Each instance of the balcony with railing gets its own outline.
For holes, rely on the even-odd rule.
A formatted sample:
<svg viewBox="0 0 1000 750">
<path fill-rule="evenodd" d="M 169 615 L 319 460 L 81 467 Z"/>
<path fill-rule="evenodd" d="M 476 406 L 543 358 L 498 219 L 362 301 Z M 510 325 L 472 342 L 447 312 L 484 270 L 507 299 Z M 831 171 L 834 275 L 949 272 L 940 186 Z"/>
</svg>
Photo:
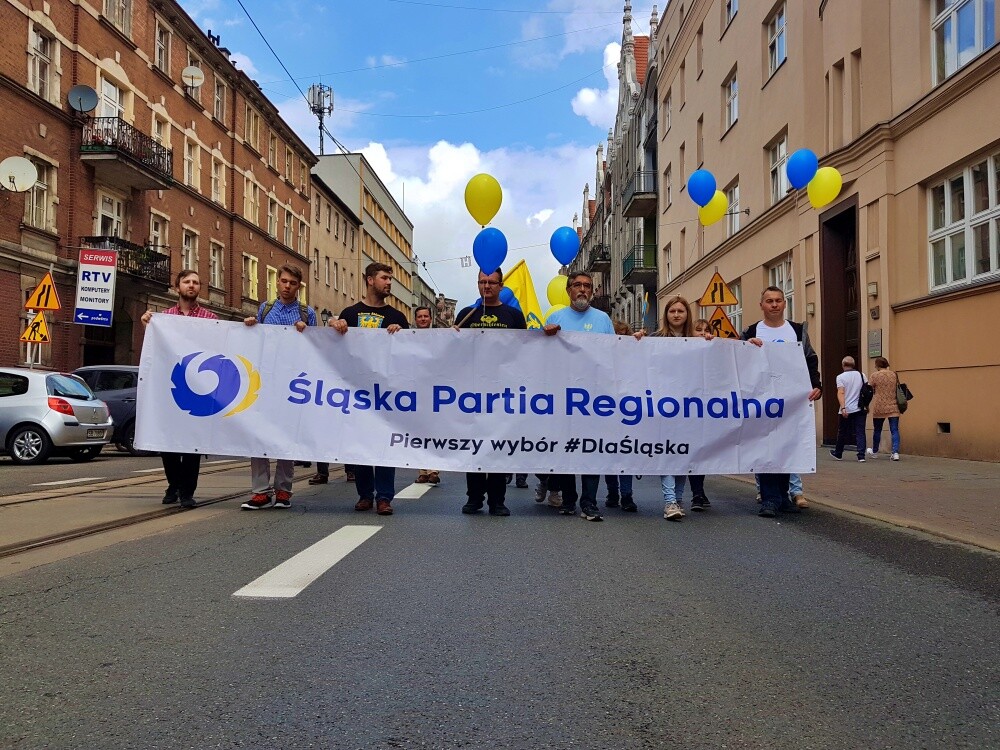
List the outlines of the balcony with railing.
<svg viewBox="0 0 1000 750">
<path fill-rule="evenodd" d="M 92 236 L 81 238 L 81 246 L 94 249 L 115 250 L 117 254 L 117 271 L 122 274 L 145 279 L 164 286 L 170 287 L 170 257 L 165 248 L 149 245 L 145 246 L 136 244 L 114 236 Z"/>
<path fill-rule="evenodd" d="M 640 218 L 650 216 L 655 213 L 657 204 L 657 174 L 653 171 L 643 171 L 639 170 L 632 176 L 622 193 L 623 210 L 624 216 L 631 218 Z"/>
<path fill-rule="evenodd" d="M 587 265 L 587 270 L 591 272 L 598 272 L 605 273 L 610 270 L 611 262 L 610 249 L 605 244 L 601 243 L 595 246 L 590 250 Z"/>
<path fill-rule="evenodd" d="M 634 246 L 624 259 L 622 268 L 623 272 L 622 284 L 631 286 L 640 285 L 648 289 L 655 289 L 657 285 L 656 245 L 644 245 L 640 244 Z"/>
<path fill-rule="evenodd" d="M 172 186 L 172 151 L 118 117 L 95 117 L 84 123 L 82 142 L 80 148 L 81 160 L 92 165 L 100 181 L 111 186 L 140 190 L 167 189 Z"/>
<path fill-rule="evenodd" d="M 611 299 L 610 295 L 604 294 L 598 294 L 593 297 L 591 301 L 591 306 L 604 312 L 610 314 L 611 312 Z"/>
</svg>

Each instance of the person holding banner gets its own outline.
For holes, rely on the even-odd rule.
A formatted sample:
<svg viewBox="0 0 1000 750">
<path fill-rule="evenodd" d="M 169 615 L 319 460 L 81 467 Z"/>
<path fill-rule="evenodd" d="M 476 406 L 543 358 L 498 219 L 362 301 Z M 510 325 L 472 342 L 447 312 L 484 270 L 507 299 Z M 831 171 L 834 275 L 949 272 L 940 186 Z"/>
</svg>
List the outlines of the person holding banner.
<svg viewBox="0 0 1000 750">
<path fill-rule="evenodd" d="M 809 401 L 816 401 L 822 397 L 822 387 L 818 356 L 812 346 L 804 325 L 785 320 L 786 301 L 782 290 L 775 286 L 769 286 L 762 292 L 760 304 L 764 320 L 752 324 L 743 332 L 742 339 L 759 347 L 767 343 L 801 342 L 812 388 L 808 394 Z M 778 511 L 797 512 L 803 505 L 789 500 L 789 473 L 762 473 L 757 475 L 761 496 L 761 505 L 758 515 L 765 517 L 774 517 Z"/>
<path fill-rule="evenodd" d="M 182 508 L 192 508 L 196 506 L 193 496 L 197 486 L 200 469 L 201 454 L 161 452 L 161 458 L 168 485 L 162 500 L 163 504 L 171 504 L 179 501 Z M 216 314 L 200 306 L 197 301 L 200 290 L 200 277 L 196 270 L 184 269 L 177 274 L 174 287 L 178 294 L 178 304 L 163 311 L 163 314 L 218 320 Z M 148 310 L 139 318 L 144 328 L 149 324 L 154 313 Z"/>
<path fill-rule="evenodd" d="M 478 281 L 481 302 L 463 309 L 457 315 L 455 329 L 526 330 L 527 326 L 524 316 L 519 310 L 500 301 L 499 297 L 503 282 L 503 271 L 499 268 L 488 274 L 480 270 Z M 507 475 L 503 473 L 484 473 L 466 472 L 468 500 L 461 509 L 463 514 L 476 514 L 481 511 L 485 500 L 488 505 L 490 515 L 504 517 L 509 516 L 510 512 L 505 503 Z"/>
<path fill-rule="evenodd" d="M 366 293 L 361 301 L 343 310 L 338 318 L 330 320 L 328 325 L 341 334 L 346 334 L 348 327 L 378 329 L 385 329 L 391 335 L 402 329 L 409 329 L 409 324 L 405 316 L 386 302 L 390 294 L 393 277 L 391 266 L 374 262 L 365 267 Z M 395 467 L 357 465 L 353 467 L 359 499 L 355 506 L 355 511 L 366 512 L 375 507 L 378 515 L 392 515 L 393 509 L 391 503 L 394 497 Z"/>
<path fill-rule="evenodd" d="M 419 330 L 427 330 L 432 328 L 432 317 L 430 308 L 426 306 L 420 306 L 414 309 L 414 318 L 415 328 Z M 438 484 L 440 481 L 439 471 L 427 469 L 419 469 L 418 476 L 415 481 L 418 483 L 425 483 Z"/>
</svg>

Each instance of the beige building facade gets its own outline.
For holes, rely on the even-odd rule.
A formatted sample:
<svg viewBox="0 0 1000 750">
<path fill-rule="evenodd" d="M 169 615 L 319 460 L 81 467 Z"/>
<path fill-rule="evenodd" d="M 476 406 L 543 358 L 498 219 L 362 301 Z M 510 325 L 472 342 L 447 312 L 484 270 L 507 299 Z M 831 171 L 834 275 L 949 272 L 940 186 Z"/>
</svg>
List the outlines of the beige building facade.
<svg viewBox="0 0 1000 750">
<path fill-rule="evenodd" d="M 359 261 L 358 240 L 360 228 L 360 219 L 347 205 L 316 173 L 311 175 L 313 212 L 311 237 L 313 241 L 310 284 L 312 289 L 310 300 L 323 324 L 347 307 L 356 303 L 364 292 L 358 276 Z"/>
<path fill-rule="evenodd" d="M 1000 440 L 990 422 L 997 398 L 990 386 L 1000 380 L 1000 335 L 987 323 L 1000 315 L 1000 134 L 991 113 L 1000 93 L 1000 49 L 996 44 L 997 6 L 988 0 L 839 1 L 777 2 L 771 0 L 671 1 L 652 35 L 657 109 L 656 212 L 657 323 L 664 299 L 677 293 L 697 301 L 717 269 L 741 301 L 727 310 L 738 329 L 760 318 L 758 299 L 768 284 L 786 290 L 789 318 L 805 322 L 820 356 L 826 394 L 817 413 L 818 439 L 832 441 L 837 432 L 835 381 L 843 355 L 855 355 L 865 373 L 874 370 L 873 357 L 884 356 L 916 395 L 901 423 L 904 453 L 1000 461 Z M 816 211 L 803 190 L 789 189 L 784 169 L 788 155 L 806 147 L 843 174 L 844 186 L 835 202 Z M 730 214 L 712 226 L 702 227 L 685 187 L 686 178 L 698 167 L 710 170 L 730 201 Z M 630 210 L 623 183 L 608 191 L 626 216 Z"/>
</svg>

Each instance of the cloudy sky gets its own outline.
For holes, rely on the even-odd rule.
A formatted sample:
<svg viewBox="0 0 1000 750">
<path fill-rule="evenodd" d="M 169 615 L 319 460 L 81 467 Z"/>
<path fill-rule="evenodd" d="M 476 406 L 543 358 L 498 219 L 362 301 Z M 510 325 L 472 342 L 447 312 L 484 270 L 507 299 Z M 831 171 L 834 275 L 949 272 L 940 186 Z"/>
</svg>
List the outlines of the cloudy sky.
<svg viewBox="0 0 1000 750">
<path fill-rule="evenodd" d="M 466 181 L 477 172 L 495 175 L 504 190 L 503 207 L 491 224 L 504 232 L 510 247 L 504 268 L 526 258 L 540 295 L 559 267 L 547 248 L 549 236 L 581 210 L 583 183 L 594 181 L 595 152 L 613 122 L 618 93 L 616 68 L 622 31 L 622 0 L 306 0 L 242 0 L 246 13 L 236 0 L 188 0 L 182 4 L 203 29 L 219 34 L 240 68 L 253 77 L 303 139 L 318 151 L 318 126 L 297 89 L 321 82 L 334 88 L 335 111 L 327 127 L 347 149 L 364 152 L 415 225 L 414 250 L 427 269 L 422 275 L 437 289 L 465 304 L 476 296 L 475 273 L 461 267 L 459 257 L 470 254 L 478 227 L 465 209 L 463 194 Z M 651 3 L 633 4 L 633 34 L 647 34 Z"/>
</svg>

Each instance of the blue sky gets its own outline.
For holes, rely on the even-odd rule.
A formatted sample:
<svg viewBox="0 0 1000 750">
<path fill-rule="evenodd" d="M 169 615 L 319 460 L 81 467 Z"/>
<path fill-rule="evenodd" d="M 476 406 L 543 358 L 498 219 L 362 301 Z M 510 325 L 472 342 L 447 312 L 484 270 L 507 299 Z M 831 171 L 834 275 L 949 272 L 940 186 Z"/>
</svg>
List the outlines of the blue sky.
<svg viewBox="0 0 1000 750">
<path fill-rule="evenodd" d="M 414 225 L 414 252 L 427 263 L 432 285 L 463 303 L 475 296 L 475 275 L 451 258 L 469 254 L 479 228 L 466 212 L 461 194 L 471 175 L 485 171 L 496 176 L 504 190 L 504 205 L 493 224 L 506 234 L 510 248 L 506 268 L 526 257 L 540 293 L 559 267 L 546 248 L 549 236 L 581 210 L 583 184 L 594 180 L 595 150 L 613 123 L 617 91 L 615 64 L 622 32 L 621 0 L 369 0 L 350 2 L 243 0 L 245 7 L 302 89 L 322 81 L 334 89 L 335 111 L 327 127 L 347 148 L 364 152 L 406 210 Z M 220 35 L 242 69 L 255 79 L 304 140 L 318 150 L 317 124 L 299 94 L 236 0 L 187 0 L 183 5 L 203 29 Z M 651 5 L 634 5 L 633 33 L 647 33 Z"/>
</svg>

